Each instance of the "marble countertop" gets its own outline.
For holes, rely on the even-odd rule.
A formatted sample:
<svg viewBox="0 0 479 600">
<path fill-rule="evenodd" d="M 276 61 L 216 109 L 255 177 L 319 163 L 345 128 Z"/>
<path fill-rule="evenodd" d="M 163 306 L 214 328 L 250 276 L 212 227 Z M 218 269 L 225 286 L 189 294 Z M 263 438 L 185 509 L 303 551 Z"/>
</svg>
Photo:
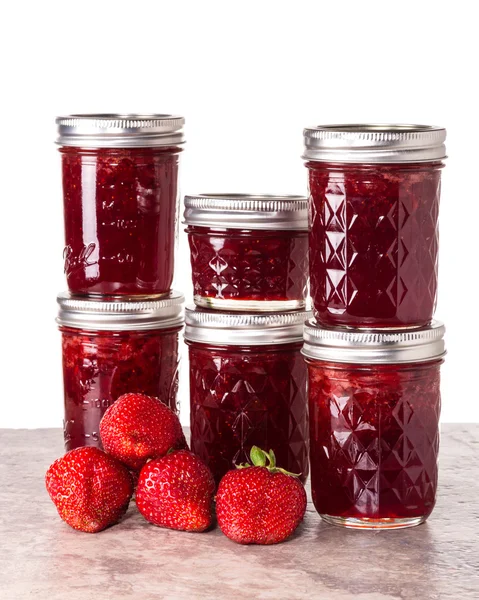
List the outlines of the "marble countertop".
<svg viewBox="0 0 479 600">
<path fill-rule="evenodd" d="M 409 530 L 373 532 L 347 530 L 324 524 L 309 503 L 304 523 L 287 543 L 267 547 L 239 546 L 228 540 L 217 528 L 209 533 L 195 534 L 158 529 L 143 520 L 132 504 L 124 520 L 118 525 L 94 535 L 74 531 L 61 521 L 44 488 L 44 474 L 50 463 L 63 453 L 61 430 L 0 430 L 0 599 L 91 600 L 138 598 L 143 600 L 250 599 L 388 600 L 479 599 L 479 424 L 471 425 L 444 425 L 441 446 L 440 492 L 436 509 L 426 524 Z"/>
</svg>

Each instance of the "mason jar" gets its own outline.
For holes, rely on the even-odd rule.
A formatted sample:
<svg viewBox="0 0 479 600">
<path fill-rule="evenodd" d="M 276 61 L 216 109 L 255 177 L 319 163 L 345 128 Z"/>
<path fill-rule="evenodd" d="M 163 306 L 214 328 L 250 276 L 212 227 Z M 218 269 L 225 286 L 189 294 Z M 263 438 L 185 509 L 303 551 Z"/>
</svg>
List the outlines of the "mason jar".
<svg viewBox="0 0 479 600">
<path fill-rule="evenodd" d="M 308 473 L 308 427 L 306 385 L 306 368 L 301 355 L 303 322 L 311 314 L 303 311 L 272 314 L 228 313 L 187 307 L 185 317 L 186 321 L 185 336 L 189 349 L 191 448 L 211 469 L 217 483 L 227 471 L 242 463 L 248 462 L 251 448 L 254 444 L 267 451 L 274 450 L 278 466 L 298 475 L 304 483 Z"/>
<path fill-rule="evenodd" d="M 177 402 L 179 356 L 179 334 L 183 324 L 182 308 L 184 299 L 183 295 L 173 291 L 167 298 L 153 301 L 107 301 L 78 299 L 67 293 L 58 295 L 59 313 L 57 319 L 62 335 L 62 347 L 64 398 L 64 438 L 66 451 L 81 446 L 101 446 L 99 423 L 106 409 L 125 393 L 136 392 L 156 397 L 177 413 L 179 409 Z"/>
<path fill-rule="evenodd" d="M 205 194 L 196 196 L 186 196 L 184 216 L 189 240 L 195 305 L 229 311 L 273 311 L 304 309 L 308 288 L 308 233 L 307 198 L 298 196 L 248 195 L 238 194 Z"/>
<path fill-rule="evenodd" d="M 311 293 L 315 317 L 322 325 L 361 328 L 399 328 L 424 326 L 432 320 L 436 303 L 438 258 L 438 221 L 441 175 L 444 164 L 446 130 L 439 127 L 416 125 L 363 125 L 325 125 L 304 129 L 304 157 L 309 174 L 310 205 L 310 271 Z"/>
<path fill-rule="evenodd" d="M 310 320 L 305 327 L 303 353 L 308 363 L 310 434 L 311 484 L 314 505 L 322 518 L 332 524 L 366 529 L 410 527 L 424 522 L 432 512 L 436 499 L 438 472 L 437 463 L 439 444 L 440 389 L 440 369 L 445 351 L 443 338 L 444 326 L 435 320 L 427 327 L 413 331 L 361 332 L 320 327 Z"/>
<path fill-rule="evenodd" d="M 64 269 L 70 292 L 83 295 L 140 296 L 157 296 L 169 293 L 173 280 L 174 260 L 178 226 L 178 175 L 179 157 L 184 139 L 183 132 L 184 118 L 168 115 L 143 115 L 89 114 L 56 118 L 62 165 L 65 234 Z"/>
</svg>

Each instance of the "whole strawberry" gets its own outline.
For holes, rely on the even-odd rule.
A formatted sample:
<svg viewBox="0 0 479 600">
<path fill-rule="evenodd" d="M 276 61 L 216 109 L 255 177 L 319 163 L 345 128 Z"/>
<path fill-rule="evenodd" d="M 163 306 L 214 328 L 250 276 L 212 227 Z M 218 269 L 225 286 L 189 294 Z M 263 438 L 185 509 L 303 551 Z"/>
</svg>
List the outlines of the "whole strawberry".
<svg viewBox="0 0 479 600">
<path fill-rule="evenodd" d="M 100 423 L 100 435 L 104 450 L 134 470 L 140 470 L 148 459 L 164 456 L 172 448 L 178 449 L 188 447 L 177 415 L 157 398 L 138 393 L 128 393 L 119 397 L 116 402 L 107 409 Z"/>
<path fill-rule="evenodd" d="M 62 519 L 73 528 L 82 531 L 92 533 L 100 531 L 117 522 L 126 511 L 133 492 L 133 483 L 128 469 L 115 459 L 99 449 L 94 447 L 81 447 L 70 451 L 64 456 L 56 460 L 49 468 L 46 474 L 46 488 Z"/>
<path fill-rule="evenodd" d="M 216 498 L 216 509 L 219 526 L 226 536 L 237 543 L 266 545 L 282 542 L 292 534 L 302 520 L 305 512 L 307 500 L 304 488 L 297 477 L 275 466 L 275 456 L 272 449 L 268 454 L 254 445 L 250 454 L 252 465 L 241 465 L 235 470 L 229 471 L 220 481 Z"/>
<path fill-rule="evenodd" d="M 179 530 L 199 532 L 206 530 L 212 524 L 212 507 L 215 488 L 214 480 L 211 472 L 199 457 L 186 450 L 172 452 L 161 458 L 150 461 L 143 468 L 140 474 L 136 494 L 136 503 L 141 514 L 149 521 L 158 526 Z"/>
</svg>

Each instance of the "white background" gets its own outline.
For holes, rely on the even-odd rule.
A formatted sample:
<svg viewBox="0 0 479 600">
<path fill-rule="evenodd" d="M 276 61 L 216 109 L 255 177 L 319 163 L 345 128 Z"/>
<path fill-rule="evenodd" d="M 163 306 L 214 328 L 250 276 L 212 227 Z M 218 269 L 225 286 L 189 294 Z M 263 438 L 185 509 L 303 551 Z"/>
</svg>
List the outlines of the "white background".
<svg viewBox="0 0 479 600">
<path fill-rule="evenodd" d="M 88 1 L 76 2 L 12 2 L 0 17 L 0 38 L 2 65 L 0 172 L 1 194 L 1 355 L 0 427 L 32 427 L 61 426 L 62 398 L 60 339 L 55 323 L 56 293 L 66 288 L 62 272 L 63 222 L 59 156 L 53 144 L 55 115 L 79 112 L 171 112 L 186 115 L 187 148 L 183 156 L 182 193 L 212 191 L 306 193 L 306 171 L 301 160 L 303 126 L 321 123 L 354 122 L 412 122 L 447 126 L 448 161 L 443 178 L 438 316 L 446 322 L 449 353 L 443 370 L 443 421 L 479 421 L 476 377 L 479 370 L 477 331 L 479 224 L 477 139 L 477 31 L 467 3 L 451 2 L 446 10 L 440 2 L 276 2 L 264 0 L 233 2 Z M 190 296 L 189 258 L 183 233 L 177 264 L 176 287 Z M 187 365 L 183 362 L 182 421 L 188 421 Z"/>
</svg>

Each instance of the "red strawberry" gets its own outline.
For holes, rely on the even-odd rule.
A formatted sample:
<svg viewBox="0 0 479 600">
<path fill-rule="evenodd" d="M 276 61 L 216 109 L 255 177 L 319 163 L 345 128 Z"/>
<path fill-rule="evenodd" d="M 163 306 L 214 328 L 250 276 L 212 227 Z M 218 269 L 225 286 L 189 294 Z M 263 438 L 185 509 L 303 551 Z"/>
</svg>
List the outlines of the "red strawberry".
<svg viewBox="0 0 479 600">
<path fill-rule="evenodd" d="M 253 465 L 240 465 L 237 470 L 229 471 L 220 481 L 216 498 L 216 509 L 219 526 L 226 536 L 237 543 L 246 544 L 272 544 L 284 541 L 292 534 L 302 520 L 305 512 L 307 500 L 304 487 L 294 475 L 276 467 L 274 454 L 272 449 L 268 454 L 254 445 L 249 456 Z"/>
<path fill-rule="evenodd" d="M 74 529 L 92 533 L 98 532 L 117 522 L 126 511 L 133 492 L 133 483 L 127 468 L 115 459 L 99 449 L 94 447 L 81 447 L 70 451 L 64 456 L 58 459 L 51 465 L 46 474 L 46 484 L 47 490 L 58 511 L 61 518 Z"/>
<path fill-rule="evenodd" d="M 104 450 L 134 470 L 140 470 L 147 460 L 163 456 L 172 448 L 179 449 L 188 447 L 177 415 L 157 398 L 138 393 L 128 393 L 119 397 L 116 402 L 107 409 L 100 423 L 100 434 Z"/>
<path fill-rule="evenodd" d="M 136 503 L 141 514 L 149 521 L 157 526 L 180 530 L 200 532 L 208 528 L 212 522 L 212 505 L 215 488 L 214 479 L 210 470 L 199 457 L 186 450 L 172 452 L 161 458 L 148 462 L 141 471 L 136 493 Z"/>
</svg>

